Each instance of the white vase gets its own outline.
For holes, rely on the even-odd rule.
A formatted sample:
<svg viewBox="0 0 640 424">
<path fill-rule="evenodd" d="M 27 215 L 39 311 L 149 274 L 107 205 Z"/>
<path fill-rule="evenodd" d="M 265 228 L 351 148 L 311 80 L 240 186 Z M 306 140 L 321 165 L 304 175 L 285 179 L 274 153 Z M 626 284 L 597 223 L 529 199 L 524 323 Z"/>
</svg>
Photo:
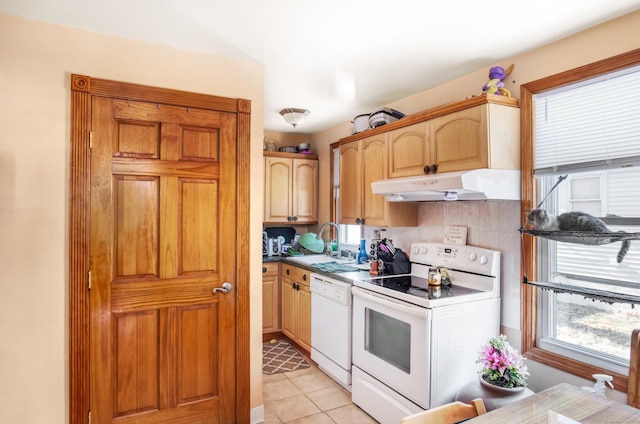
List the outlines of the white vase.
<svg viewBox="0 0 640 424">
<path fill-rule="evenodd" d="M 479 379 L 482 386 L 489 390 L 494 390 L 498 392 L 502 392 L 506 397 L 510 394 L 516 394 L 524 391 L 525 387 L 523 386 L 511 388 L 498 386 L 491 383 L 485 380 L 483 375 L 479 375 Z"/>
</svg>

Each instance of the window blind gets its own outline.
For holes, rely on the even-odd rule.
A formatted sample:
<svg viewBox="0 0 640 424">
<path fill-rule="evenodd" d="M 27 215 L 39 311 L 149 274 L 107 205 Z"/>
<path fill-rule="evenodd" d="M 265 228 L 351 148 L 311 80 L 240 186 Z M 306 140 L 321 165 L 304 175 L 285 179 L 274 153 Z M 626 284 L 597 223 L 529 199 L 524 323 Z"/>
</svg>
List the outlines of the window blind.
<svg viewBox="0 0 640 424">
<path fill-rule="evenodd" d="M 621 168 L 640 165 L 640 65 L 607 76 L 588 80 L 582 83 L 534 95 L 535 117 L 535 150 L 534 167 L 536 176 L 549 175 L 561 173 Z"/>
</svg>

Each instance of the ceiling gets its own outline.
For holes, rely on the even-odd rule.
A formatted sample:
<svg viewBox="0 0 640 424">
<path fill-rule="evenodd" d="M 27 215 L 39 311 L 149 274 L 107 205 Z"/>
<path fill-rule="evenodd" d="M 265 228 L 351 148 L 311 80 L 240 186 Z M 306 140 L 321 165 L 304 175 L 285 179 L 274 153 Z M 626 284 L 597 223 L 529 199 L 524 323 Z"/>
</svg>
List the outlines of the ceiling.
<svg viewBox="0 0 640 424">
<path fill-rule="evenodd" d="M 448 0 L 440 2 L 421 0 L 381 1 L 377 0 L 13 0 L 0 0 L 0 12 L 147 42 L 193 51 L 259 62 L 264 65 L 264 129 L 270 131 L 311 133 L 325 129 L 470 72 L 498 64 L 503 60 L 546 44 L 640 8 L 640 0 L 545 0 L 490 3 L 476 0 Z M 305 108 L 312 112 L 296 129 L 284 122 L 278 112 L 284 108 Z"/>
</svg>

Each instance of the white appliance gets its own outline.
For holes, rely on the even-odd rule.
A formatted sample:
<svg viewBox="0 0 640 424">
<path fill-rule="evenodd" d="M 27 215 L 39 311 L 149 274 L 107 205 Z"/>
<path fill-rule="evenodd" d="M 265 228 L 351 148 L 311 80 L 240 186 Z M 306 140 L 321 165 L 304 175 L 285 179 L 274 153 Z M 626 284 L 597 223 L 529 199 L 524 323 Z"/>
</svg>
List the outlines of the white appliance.
<svg viewBox="0 0 640 424">
<path fill-rule="evenodd" d="M 476 247 L 428 243 L 413 243 L 410 254 L 411 274 L 379 277 L 353 281 L 353 338 L 352 401 L 382 424 L 396 424 L 405 416 L 453 401 L 459 389 L 478 376 L 479 366 L 476 361 L 480 348 L 492 337 L 499 335 L 500 311 L 500 252 Z M 428 286 L 428 276 L 430 267 L 446 267 L 451 281 L 451 286 Z"/>
<path fill-rule="evenodd" d="M 351 364 L 352 360 L 351 349 L 352 300 L 351 289 L 351 284 L 312 272 L 310 281 L 311 299 L 311 359 L 315 361 L 322 370 L 348 390 L 351 386 Z"/>
<path fill-rule="evenodd" d="M 453 172 L 420 176 L 379 180 L 371 183 L 372 193 L 384 196 L 387 200 L 397 202 L 437 201 L 448 200 L 485 200 L 489 199 L 508 200 L 520 200 L 520 170 L 488 169 L 476 169 L 476 170 Z"/>
<path fill-rule="evenodd" d="M 268 233 L 265 231 L 263 231 L 262 234 L 262 255 L 265 256 L 268 254 L 268 242 L 269 238 L 268 237 Z"/>
</svg>

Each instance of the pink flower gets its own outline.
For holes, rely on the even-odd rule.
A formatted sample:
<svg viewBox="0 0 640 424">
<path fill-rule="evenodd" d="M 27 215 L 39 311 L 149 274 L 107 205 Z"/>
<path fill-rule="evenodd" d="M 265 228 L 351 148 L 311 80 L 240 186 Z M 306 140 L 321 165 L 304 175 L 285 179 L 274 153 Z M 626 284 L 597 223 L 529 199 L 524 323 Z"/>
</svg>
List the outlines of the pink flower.
<svg viewBox="0 0 640 424">
<path fill-rule="evenodd" d="M 526 385 L 525 380 L 529 374 L 527 368 L 524 364 L 524 358 L 514 349 L 509 344 L 506 340 L 506 336 L 500 335 L 499 337 L 490 339 L 488 344 L 482 347 L 476 362 L 480 363 L 484 366 L 481 372 L 484 379 L 496 385 L 504 387 L 520 387 Z"/>
</svg>

